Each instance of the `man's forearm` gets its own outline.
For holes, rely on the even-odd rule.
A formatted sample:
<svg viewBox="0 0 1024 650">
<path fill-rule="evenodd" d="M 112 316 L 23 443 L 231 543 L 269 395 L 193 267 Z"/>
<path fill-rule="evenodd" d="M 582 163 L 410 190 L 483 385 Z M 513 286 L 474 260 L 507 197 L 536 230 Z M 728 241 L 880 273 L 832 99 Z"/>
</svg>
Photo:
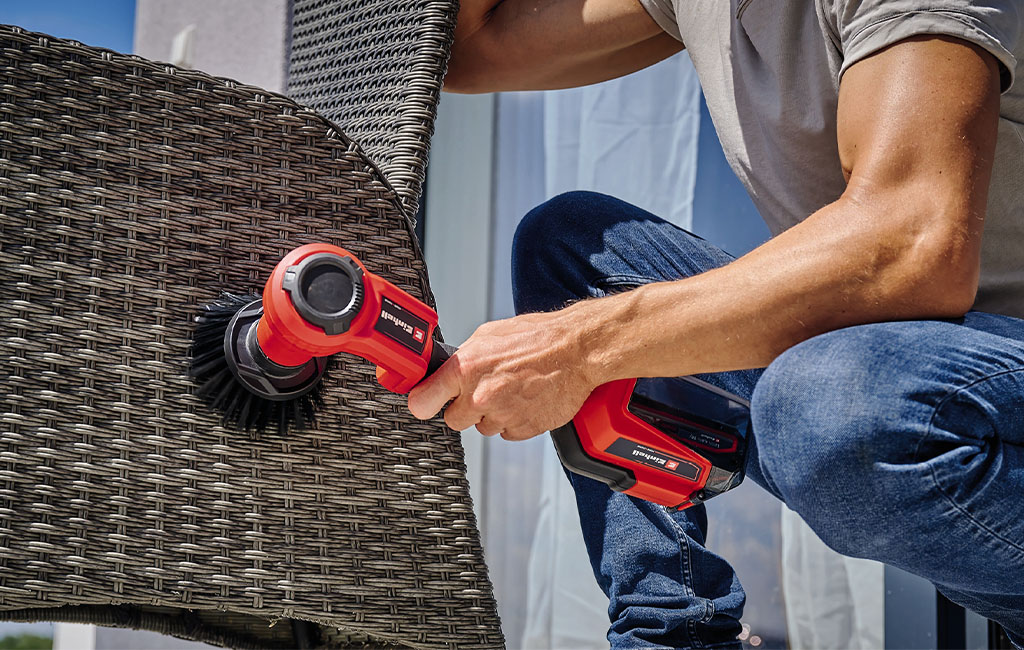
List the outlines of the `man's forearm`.
<svg viewBox="0 0 1024 650">
<path fill-rule="evenodd" d="M 932 204 L 905 188 L 894 191 L 867 191 L 868 203 L 844 197 L 749 254 L 724 267 L 683 280 L 653 284 L 612 296 L 581 301 L 559 311 L 523 315 L 481 325 L 443 368 L 409 392 L 409 408 L 418 418 L 430 417 L 450 401 L 444 416 L 449 426 L 461 430 L 475 424 L 484 435 L 500 434 L 507 439 L 524 439 L 568 422 L 596 385 L 627 377 L 677 376 L 766 366 L 786 349 L 817 334 L 855 324 L 886 320 L 954 316 L 969 309 L 977 276 L 977 237 L 950 237 L 945 226 L 959 220 L 942 218 L 923 207 Z"/>
<path fill-rule="evenodd" d="M 590 323 L 586 367 L 594 383 L 635 376 L 674 376 L 766 366 L 786 349 L 817 334 L 852 325 L 891 320 L 962 316 L 972 302 L 978 274 L 968 241 L 928 231 L 928 215 L 872 213 L 882 205 L 866 206 L 844 198 L 728 266 L 685 280 L 648 285 L 631 292 L 573 305 L 580 323 Z"/>
</svg>

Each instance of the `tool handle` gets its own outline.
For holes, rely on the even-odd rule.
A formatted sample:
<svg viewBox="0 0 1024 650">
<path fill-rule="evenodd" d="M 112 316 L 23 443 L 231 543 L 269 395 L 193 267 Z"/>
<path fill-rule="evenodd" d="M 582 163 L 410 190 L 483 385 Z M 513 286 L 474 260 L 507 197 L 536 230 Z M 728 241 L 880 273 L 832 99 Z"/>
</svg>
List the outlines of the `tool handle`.
<svg viewBox="0 0 1024 650">
<path fill-rule="evenodd" d="M 428 364 L 427 370 L 424 379 L 432 375 L 457 351 L 457 347 L 450 345 L 438 340 L 434 340 L 432 346 L 431 355 Z"/>
</svg>

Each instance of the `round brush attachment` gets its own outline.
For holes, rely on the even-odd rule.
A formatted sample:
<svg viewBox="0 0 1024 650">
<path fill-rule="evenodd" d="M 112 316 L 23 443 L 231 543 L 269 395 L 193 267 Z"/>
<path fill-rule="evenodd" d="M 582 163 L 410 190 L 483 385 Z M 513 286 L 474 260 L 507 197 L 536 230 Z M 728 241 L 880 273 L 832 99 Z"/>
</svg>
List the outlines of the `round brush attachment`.
<svg viewBox="0 0 1024 650">
<path fill-rule="evenodd" d="M 265 286 L 262 297 L 226 294 L 218 301 L 205 307 L 197 319 L 190 356 L 190 374 L 200 386 L 197 394 L 224 413 L 224 420 L 246 429 L 261 429 L 275 422 L 279 431 L 284 431 L 293 424 L 303 426 L 310 421 L 322 402 L 322 380 L 329 363 L 329 357 L 343 349 L 344 337 L 336 336 L 347 332 L 364 303 L 363 269 L 345 250 L 325 244 L 309 244 L 293 250 L 278 263 Z"/>
</svg>

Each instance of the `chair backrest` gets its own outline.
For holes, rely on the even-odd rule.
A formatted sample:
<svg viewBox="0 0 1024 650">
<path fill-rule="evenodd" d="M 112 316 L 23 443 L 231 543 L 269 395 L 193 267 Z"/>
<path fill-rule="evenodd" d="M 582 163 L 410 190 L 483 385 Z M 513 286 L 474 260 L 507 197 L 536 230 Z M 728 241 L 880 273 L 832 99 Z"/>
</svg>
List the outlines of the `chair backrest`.
<svg viewBox="0 0 1024 650">
<path fill-rule="evenodd" d="M 0 29 L 0 297 L 0 619 L 65 620 L 145 628 L 233 647 L 502 647 L 502 637 L 469 497 L 460 438 L 437 421 L 419 422 L 406 412 L 403 398 L 380 390 L 372 366 L 353 357 L 338 356 L 325 392 L 325 406 L 313 427 L 288 432 L 243 433 L 220 426 L 219 416 L 197 399 L 186 372 L 193 317 L 222 291 L 253 292 L 284 252 L 301 243 L 323 241 L 345 246 L 370 268 L 419 298 L 431 301 L 426 274 L 399 198 L 358 145 L 322 117 L 286 98 L 226 80 L 9 27 Z"/>
<path fill-rule="evenodd" d="M 396 190 L 410 215 L 415 215 L 422 186 L 439 94 L 447 63 L 458 7 L 457 0 L 294 0 L 288 95 L 338 124 L 347 135 L 360 144 Z"/>
</svg>

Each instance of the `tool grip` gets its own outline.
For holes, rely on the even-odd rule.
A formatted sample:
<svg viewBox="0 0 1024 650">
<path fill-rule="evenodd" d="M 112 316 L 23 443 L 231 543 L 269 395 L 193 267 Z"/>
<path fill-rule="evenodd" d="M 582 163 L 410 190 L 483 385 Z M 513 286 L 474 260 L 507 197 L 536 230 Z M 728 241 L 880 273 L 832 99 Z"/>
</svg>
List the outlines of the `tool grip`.
<svg viewBox="0 0 1024 650">
<path fill-rule="evenodd" d="M 423 379 L 425 379 L 433 374 L 457 351 L 457 347 L 445 343 L 436 339 L 433 341 L 431 353 L 426 372 Z"/>
</svg>

